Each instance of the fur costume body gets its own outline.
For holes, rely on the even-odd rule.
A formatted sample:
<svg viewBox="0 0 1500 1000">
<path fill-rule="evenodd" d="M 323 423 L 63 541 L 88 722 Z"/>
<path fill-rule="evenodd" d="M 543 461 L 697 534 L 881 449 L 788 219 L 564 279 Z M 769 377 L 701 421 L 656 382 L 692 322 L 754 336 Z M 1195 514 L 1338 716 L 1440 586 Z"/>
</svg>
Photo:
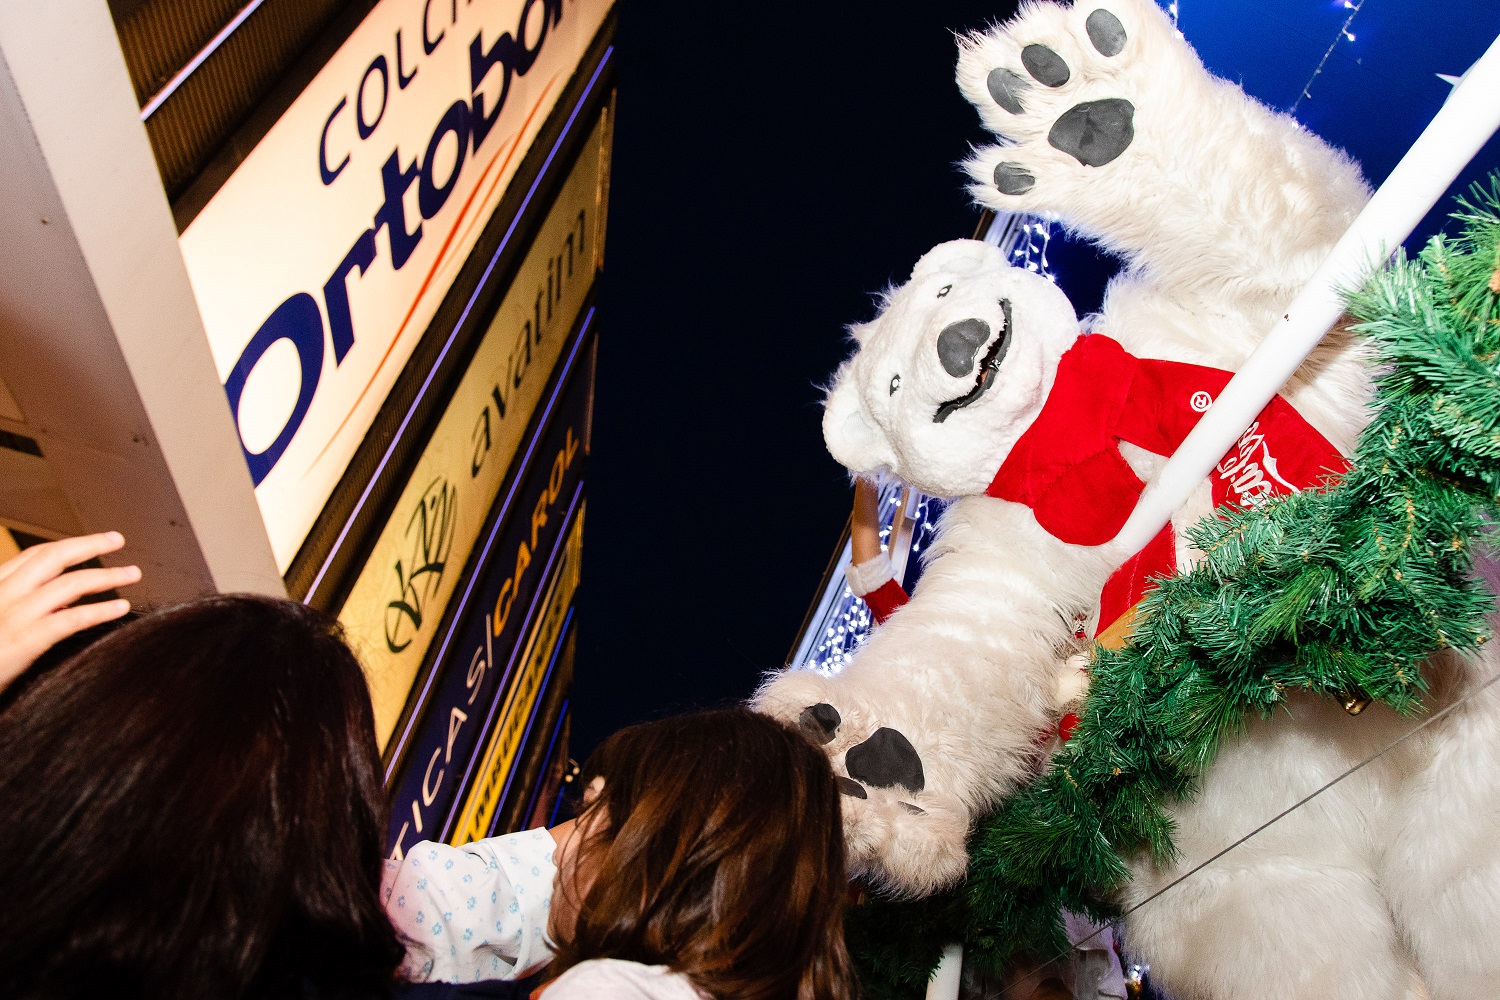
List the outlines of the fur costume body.
<svg viewBox="0 0 1500 1000">
<path fill-rule="evenodd" d="M 1126 552 L 1059 541 L 1026 506 L 985 495 L 1001 465 L 1043 408 L 1060 358 L 1079 334 L 1071 305 L 1045 278 L 1007 266 L 998 249 L 962 240 L 929 253 L 871 322 L 853 330 L 858 350 L 840 370 L 827 400 L 824 431 L 832 455 L 858 475 L 889 473 L 951 503 L 912 599 L 874 632 L 838 676 L 791 670 L 768 681 L 756 697 L 761 709 L 800 724 L 823 743 L 840 778 L 851 865 L 888 891 L 921 896 L 962 879 L 969 824 L 1037 773 L 1036 734 L 1056 724 L 1058 678 L 1073 669 L 1072 615 L 1091 606 Z M 1237 371 L 1369 197 L 1356 165 L 1299 126 L 1210 74 L 1150 0 L 1089 0 L 1075 5 L 1029 4 L 1011 24 L 962 40 L 958 84 L 1004 144 L 977 151 L 968 165 L 976 199 L 997 211 L 1045 214 L 1094 239 L 1127 261 L 1090 325 L 1135 355 Z M 1487 932 L 1500 924 L 1500 782 L 1500 687 L 1469 703 L 1129 916 L 1125 940 L 1179 1000 L 1229 1000 L 1249 991 L 1308 1000 L 1399 1000 L 1426 992 L 1435 1000 L 1493 995 L 1500 964 Z M 1180 861 L 1164 870 L 1137 858 L 1124 906 L 1149 897 L 1415 726 L 1378 705 L 1353 718 L 1337 705 L 1307 697 L 1227 741 L 1196 797 L 1173 808 Z M 1282 391 L 1299 414 L 1345 454 L 1363 425 L 1368 380 L 1357 343 L 1335 330 Z M 1476 662 L 1441 656 L 1428 665 L 1433 710 L 1448 705 L 1500 666 L 1493 651 Z M 1165 459 L 1124 443 L 1119 452 L 1148 481 Z M 1208 483 L 1173 523 L 1188 524 L 1210 511 Z"/>
</svg>

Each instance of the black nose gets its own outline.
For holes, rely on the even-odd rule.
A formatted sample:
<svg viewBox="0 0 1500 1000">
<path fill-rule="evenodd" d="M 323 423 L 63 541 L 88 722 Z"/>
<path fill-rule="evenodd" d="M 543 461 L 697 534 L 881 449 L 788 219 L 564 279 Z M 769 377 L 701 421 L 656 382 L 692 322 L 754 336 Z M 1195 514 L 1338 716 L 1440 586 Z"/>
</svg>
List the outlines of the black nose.
<svg viewBox="0 0 1500 1000">
<path fill-rule="evenodd" d="M 980 319 L 970 318 L 950 324 L 942 330 L 937 339 L 937 350 L 944 369 L 950 376 L 959 377 L 970 375 L 974 369 L 975 357 L 990 337 L 990 326 Z"/>
</svg>

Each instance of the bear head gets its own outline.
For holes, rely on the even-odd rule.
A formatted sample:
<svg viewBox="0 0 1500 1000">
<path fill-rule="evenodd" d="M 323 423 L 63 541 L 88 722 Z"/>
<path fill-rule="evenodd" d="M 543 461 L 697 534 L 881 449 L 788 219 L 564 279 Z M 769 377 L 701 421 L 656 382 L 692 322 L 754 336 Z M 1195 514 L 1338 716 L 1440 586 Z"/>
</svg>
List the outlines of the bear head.
<svg viewBox="0 0 1500 1000">
<path fill-rule="evenodd" d="M 826 401 L 823 429 L 829 453 L 857 476 L 888 472 L 928 494 L 947 497 L 984 493 L 1011 448 L 1039 412 L 1052 385 L 1059 359 L 1080 335 L 1078 319 L 1064 293 L 1042 275 L 1010 265 L 1000 248 L 976 240 L 956 240 L 934 247 L 918 261 L 908 282 L 886 293 L 876 319 L 851 329 L 858 350 L 840 367 Z"/>
</svg>

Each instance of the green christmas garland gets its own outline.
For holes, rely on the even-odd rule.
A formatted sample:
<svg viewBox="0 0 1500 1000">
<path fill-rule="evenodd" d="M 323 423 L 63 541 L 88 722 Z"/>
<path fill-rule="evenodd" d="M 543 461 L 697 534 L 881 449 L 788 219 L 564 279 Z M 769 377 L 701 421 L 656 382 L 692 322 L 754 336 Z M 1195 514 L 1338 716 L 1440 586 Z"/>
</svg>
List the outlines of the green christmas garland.
<svg viewBox="0 0 1500 1000">
<path fill-rule="evenodd" d="M 1116 651 L 1095 648 L 1092 684 L 1074 737 L 1055 755 L 1048 772 L 986 819 L 971 835 L 969 877 L 959 889 L 917 902 L 872 901 L 851 911 L 847 934 L 869 997 L 920 997 L 945 943 L 963 942 L 967 960 L 998 970 L 1017 957 L 1052 958 L 1068 949 L 1058 917 L 1062 908 L 1106 918 L 1114 912 L 1108 902 L 1130 877 L 1124 859 L 1144 850 L 1163 863 L 1175 857 L 1168 802 L 1189 798 L 1220 746 L 1254 714 L 1267 717 L 1294 691 L 1383 703 L 1404 714 L 1418 713 L 1425 687 L 1419 663 L 1438 649 L 1472 651 L 1487 638 L 1493 597 L 1472 574 L 1470 548 L 1500 508 L 1500 180 L 1458 202 L 1462 236 L 1433 239 L 1416 262 L 1399 258 L 1350 298 L 1349 309 L 1376 352 L 1376 414 L 1358 444 L 1352 467 L 1334 487 L 1287 496 L 1255 510 L 1227 512 L 1198 524 L 1191 537 L 1207 558 L 1192 571 L 1164 579 L 1142 604 L 1132 641 Z"/>
</svg>

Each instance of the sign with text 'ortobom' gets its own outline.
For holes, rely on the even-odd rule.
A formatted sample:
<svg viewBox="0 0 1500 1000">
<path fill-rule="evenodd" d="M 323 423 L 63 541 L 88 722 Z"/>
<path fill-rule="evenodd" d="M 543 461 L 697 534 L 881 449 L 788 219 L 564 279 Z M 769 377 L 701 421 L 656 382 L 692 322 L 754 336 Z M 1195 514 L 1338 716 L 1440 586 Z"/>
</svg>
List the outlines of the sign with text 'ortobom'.
<svg viewBox="0 0 1500 1000">
<path fill-rule="evenodd" d="M 225 386 L 278 565 L 289 565 L 606 15 L 611 0 L 381 0 L 184 231 L 180 243 L 218 369 Z"/>
</svg>

